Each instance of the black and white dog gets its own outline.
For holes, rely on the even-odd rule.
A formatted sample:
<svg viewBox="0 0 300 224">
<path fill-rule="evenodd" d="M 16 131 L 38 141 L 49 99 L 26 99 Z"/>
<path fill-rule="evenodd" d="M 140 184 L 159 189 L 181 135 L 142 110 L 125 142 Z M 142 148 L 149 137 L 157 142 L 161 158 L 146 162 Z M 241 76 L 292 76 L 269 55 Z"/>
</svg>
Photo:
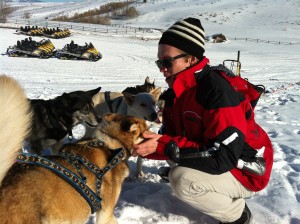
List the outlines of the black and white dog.
<svg viewBox="0 0 300 224">
<path fill-rule="evenodd" d="M 58 150 L 62 145 L 66 136 L 72 136 L 72 128 L 78 124 L 83 123 L 91 127 L 96 127 L 101 122 L 101 118 L 98 117 L 94 109 L 92 97 L 100 91 L 101 87 L 87 91 L 76 91 L 68 93 L 63 93 L 62 95 L 50 100 L 30 99 L 30 104 L 32 112 L 32 125 L 30 134 L 28 138 L 29 148 L 30 146 L 29 152 L 41 155 L 43 150 L 49 147 L 52 155 L 57 154 Z"/>
</svg>

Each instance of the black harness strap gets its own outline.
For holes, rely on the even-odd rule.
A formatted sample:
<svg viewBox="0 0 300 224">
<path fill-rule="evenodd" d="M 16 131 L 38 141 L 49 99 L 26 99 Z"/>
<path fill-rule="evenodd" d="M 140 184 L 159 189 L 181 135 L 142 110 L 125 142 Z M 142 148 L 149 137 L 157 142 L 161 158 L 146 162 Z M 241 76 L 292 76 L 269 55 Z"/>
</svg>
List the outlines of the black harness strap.
<svg viewBox="0 0 300 224">
<path fill-rule="evenodd" d="M 39 156 L 35 154 L 24 153 L 18 154 L 17 158 L 17 162 L 42 166 L 52 171 L 63 179 L 75 188 L 87 202 L 90 205 L 92 214 L 100 209 L 101 209 L 101 202 L 102 200 L 100 196 L 102 181 L 104 176 L 107 172 L 115 167 L 119 162 L 125 158 L 126 154 L 124 149 L 120 148 L 114 150 L 116 153 L 110 162 L 102 169 L 100 169 L 94 164 L 88 160 L 80 156 L 72 154 L 67 153 L 63 153 L 58 156 L 60 156 L 67 159 L 75 168 L 78 172 L 79 176 L 73 172 L 66 168 L 58 164 L 43 157 Z M 86 185 L 86 178 L 81 170 L 80 164 L 83 164 L 85 167 L 96 175 L 96 192 L 92 192 L 94 191 Z M 95 144 L 100 144 L 97 142 L 91 142 L 87 144 L 95 148 Z"/>
<path fill-rule="evenodd" d="M 122 101 L 122 97 L 121 96 L 116 98 L 113 100 L 110 99 L 110 91 L 105 91 L 104 96 L 105 94 L 105 100 L 109 108 L 111 114 L 112 113 L 116 113 Z M 113 110 L 113 106 L 112 108 L 114 102 L 117 102 L 115 110 Z"/>
</svg>

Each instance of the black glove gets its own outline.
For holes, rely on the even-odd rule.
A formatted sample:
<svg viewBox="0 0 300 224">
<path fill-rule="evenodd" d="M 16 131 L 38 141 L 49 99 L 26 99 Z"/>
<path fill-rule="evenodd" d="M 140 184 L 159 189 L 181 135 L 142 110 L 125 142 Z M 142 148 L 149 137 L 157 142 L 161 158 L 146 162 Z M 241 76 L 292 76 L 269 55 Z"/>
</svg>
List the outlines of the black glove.
<svg viewBox="0 0 300 224">
<path fill-rule="evenodd" d="M 180 162 L 180 150 L 178 146 L 174 141 L 170 141 L 167 145 L 166 148 L 165 155 L 169 157 L 170 160 L 174 162 L 179 164 Z"/>
</svg>

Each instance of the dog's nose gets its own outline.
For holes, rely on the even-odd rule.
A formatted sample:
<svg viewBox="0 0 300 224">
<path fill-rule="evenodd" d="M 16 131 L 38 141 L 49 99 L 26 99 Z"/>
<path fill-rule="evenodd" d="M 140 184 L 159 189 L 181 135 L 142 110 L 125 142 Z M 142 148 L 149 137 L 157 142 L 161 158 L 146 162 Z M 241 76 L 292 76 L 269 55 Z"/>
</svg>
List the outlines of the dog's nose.
<svg viewBox="0 0 300 224">
<path fill-rule="evenodd" d="M 155 121 L 157 118 L 157 113 L 152 113 L 150 117 L 150 121 Z"/>
<path fill-rule="evenodd" d="M 102 118 L 98 116 L 97 117 L 97 122 L 100 123 L 102 122 Z"/>
</svg>

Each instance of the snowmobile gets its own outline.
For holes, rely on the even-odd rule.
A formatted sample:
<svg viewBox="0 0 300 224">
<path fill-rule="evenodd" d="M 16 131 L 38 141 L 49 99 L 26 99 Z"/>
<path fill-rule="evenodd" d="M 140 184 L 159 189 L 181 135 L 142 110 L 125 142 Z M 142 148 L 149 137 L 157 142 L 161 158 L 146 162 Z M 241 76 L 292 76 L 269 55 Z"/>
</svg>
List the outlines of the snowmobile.
<svg viewBox="0 0 300 224">
<path fill-rule="evenodd" d="M 32 27 L 28 26 L 23 27 L 21 26 L 19 30 L 16 30 L 16 31 L 18 34 L 22 34 L 30 36 L 43 36 L 43 30 L 42 28 L 38 28 L 37 26 L 34 27 L 33 25 Z"/>
<path fill-rule="evenodd" d="M 45 37 L 59 39 L 59 38 L 63 38 L 67 37 L 71 35 L 71 32 L 67 29 L 62 30 L 57 27 L 56 29 L 52 28 L 54 29 L 44 28 L 43 30 L 43 34 Z"/>
<path fill-rule="evenodd" d="M 15 31 L 19 34 L 22 34 L 30 36 L 43 36 L 49 38 L 54 38 L 56 39 L 63 38 L 67 37 L 71 35 L 71 32 L 67 29 L 61 30 L 61 29 L 57 27 L 56 29 L 52 28 L 44 27 L 40 27 L 40 28 L 36 26 L 34 27 L 35 26 L 29 27 L 31 26 L 26 26 L 24 27 L 20 27 L 20 29 Z"/>
<path fill-rule="evenodd" d="M 86 42 L 84 46 L 82 46 L 78 45 L 73 42 L 72 40 L 70 44 L 66 44 L 61 50 L 57 50 L 57 55 L 56 53 L 57 58 L 61 59 L 70 60 L 82 60 L 97 61 L 101 59 L 102 58 L 102 54 L 96 49 L 92 43 L 87 44 Z"/>
<path fill-rule="evenodd" d="M 33 40 L 32 40 L 30 36 L 29 38 L 25 38 L 25 40 L 19 41 L 17 41 L 17 45 L 7 47 L 7 55 L 11 57 L 32 57 L 43 58 L 47 58 L 51 57 L 55 55 L 55 47 L 49 39 L 48 40 L 44 39 L 38 42 Z"/>
</svg>

